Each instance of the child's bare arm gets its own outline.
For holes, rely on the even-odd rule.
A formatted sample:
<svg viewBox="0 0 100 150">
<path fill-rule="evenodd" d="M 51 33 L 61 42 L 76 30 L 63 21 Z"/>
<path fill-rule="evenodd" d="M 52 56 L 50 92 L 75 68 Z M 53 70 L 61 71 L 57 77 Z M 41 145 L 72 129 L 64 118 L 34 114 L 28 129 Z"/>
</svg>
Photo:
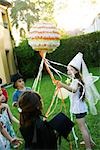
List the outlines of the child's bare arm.
<svg viewBox="0 0 100 150">
<path fill-rule="evenodd" d="M 9 116 L 11 120 L 12 121 L 19 124 L 19 120 L 15 117 L 13 115 L 8 104 L 2 104 L 3 106 L 7 108 L 9 115 Z"/>
</svg>

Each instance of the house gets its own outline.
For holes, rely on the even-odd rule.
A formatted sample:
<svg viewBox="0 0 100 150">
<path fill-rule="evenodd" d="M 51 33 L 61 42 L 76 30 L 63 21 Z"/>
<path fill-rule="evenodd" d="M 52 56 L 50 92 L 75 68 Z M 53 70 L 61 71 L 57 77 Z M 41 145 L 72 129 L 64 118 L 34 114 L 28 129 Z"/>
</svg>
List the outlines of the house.
<svg viewBox="0 0 100 150">
<path fill-rule="evenodd" d="M 88 28 L 83 29 L 84 34 L 85 33 L 89 33 L 93 32 L 100 31 L 100 13 L 97 14 L 97 15 L 93 20 L 91 24 Z"/>
<path fill-rule="evenodd" d="M 8 2 L 3 0 L 0 0 L 0 77 L 2 78 L 3 82 L 3 84 L 6 84 L 10 83 L 11 79 L 11 77 L 15 72 L 16 74 L 16 69 L 14 60 L 13 51 L 14 42 L 13 37 L 11 31 L 11 27 L 8 15 L 8 8 L 11 7 L 11 3 Z"/>
</svg>

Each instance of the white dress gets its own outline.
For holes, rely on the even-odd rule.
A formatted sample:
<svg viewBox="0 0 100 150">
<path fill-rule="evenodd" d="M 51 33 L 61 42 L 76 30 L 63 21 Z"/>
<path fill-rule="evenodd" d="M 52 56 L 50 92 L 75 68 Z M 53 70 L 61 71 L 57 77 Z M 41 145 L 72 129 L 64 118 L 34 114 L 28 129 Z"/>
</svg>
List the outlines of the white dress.
<svg viewBox="0 0 100 150">
<path fill-rule="evenodd" d="M 74 114 L 78 114 L 88 112 L 88 108 L 85 101 L 82 101 L 80 98 L 80 96 L 79 87 L 76 92 L 77 93 L 72 93 L 71 91 L 69 96 L 70 98 L 70 112 Z M 73 79 L 73 80 L 70 86 L 71 86 L 71 87 L 76 89 L 78 86 L 78 80 L 77 79 Z"/>
</svg>

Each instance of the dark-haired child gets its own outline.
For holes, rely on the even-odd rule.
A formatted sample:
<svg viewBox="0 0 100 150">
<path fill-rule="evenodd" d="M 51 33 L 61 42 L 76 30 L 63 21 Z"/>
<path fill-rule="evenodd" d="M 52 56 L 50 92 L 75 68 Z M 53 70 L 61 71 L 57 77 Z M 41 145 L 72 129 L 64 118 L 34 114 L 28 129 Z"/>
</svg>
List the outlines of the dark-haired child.
<svg viewBox="0 0 100 150">
<path fill-rule="evenodd" d="M 13 100 L 12 105 L 16 107 L 17 107 L 18 103 L 18 100 L 20 96 L 24 91 L 31 90 L 31 88 L 29 87 L 25 87 L 25 83 L 24 79 L 22 75 L 18 73 L 16 73 L 16 74 L 12 76 L 13 88 L 14 86 L 15 90 L 13 94 Z"/>
<path fill-rule="evenodd" d="M 30 91 L 27 91 L 22 94 L 21 95 L 19 99 L 19 103 L 20 113 L 20 131 L 25 141 L 25 149 L 33 150 L 31 149 L 38 150 L 57 150 L 57 138 L 55 133 L 53 129 L 50 128 L 46 121 L 43 121 L 42 112 L 42 106 L 41 99 L 40 95 L 34 92 Z"/>
</svg>

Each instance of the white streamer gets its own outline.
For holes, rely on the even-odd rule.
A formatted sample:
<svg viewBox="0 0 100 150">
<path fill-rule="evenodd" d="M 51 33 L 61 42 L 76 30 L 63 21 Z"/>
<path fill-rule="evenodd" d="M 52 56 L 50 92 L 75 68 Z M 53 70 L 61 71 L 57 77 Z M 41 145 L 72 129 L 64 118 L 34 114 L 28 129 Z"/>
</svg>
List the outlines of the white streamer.
<svg viewBox="0 0 100 150">
<path fill-rule="evenodd" d="M 66 69 L 67 67 L 67 66 L 63 64 L 56 62 L 52 61 L 47 59 L 48 61 L 49 62 L 53 64 L 54 64 L 65 67 Z"/>
<path fill-rule="evenodd" d="M 46 57 L 46 52 L 45 52 L 40 65 L 39 67 L 39 71 L 37 76 L 35 80 L 34 81 L 32 88 L 35 92 L 37 87 L 40 77 L 41 79 L 43 67 L 44 61 L 45 55 Z"/>
</svg>

